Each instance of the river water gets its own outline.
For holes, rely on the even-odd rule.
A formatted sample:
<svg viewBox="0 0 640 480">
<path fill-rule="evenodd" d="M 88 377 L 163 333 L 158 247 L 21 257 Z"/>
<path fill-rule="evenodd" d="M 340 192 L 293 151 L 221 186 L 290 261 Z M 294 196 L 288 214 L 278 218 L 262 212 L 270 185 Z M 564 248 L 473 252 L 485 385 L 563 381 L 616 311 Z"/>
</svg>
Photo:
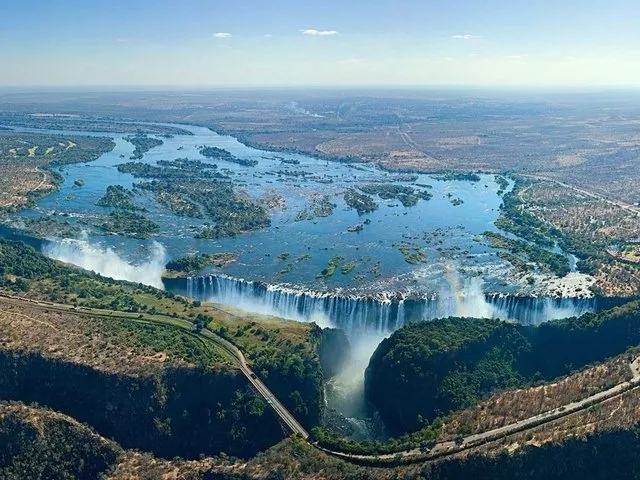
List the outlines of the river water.
<svg viewBox="0 0 640 480">
<path fill-rule="evenodd" d="M 487 230 L 497 231 L 493 224 L 498 215 L 501 200 L 494 175 L 483 175 L 480 182 L 458 181 L 440 181 L 429 175 L 417 175 L 417 180 L 407 181 L 407 176 L 383 171 L 370 165 L 329 162 L 299 154 L 276 154 L 248 147 L 231 137 L 219 135 L 205 127 L 179 125 L 193 134 L 162 138 L 164 144 L 149 151 L 141 161 L 149 164 L 181 157 L 211 162 L 200 154 L 198 147 L 204 145 L 226 149 L 237 157 L 258 160 L 258 165 L 253 168 L 216 160 L 221 171 L 228 174 L 237 187 L 256 199 L 274 195 L 284 197 L 285 208 L 273 209 L 271 226 L 262 230 L 219 240 L 199 240 L 193 238 L 193 228 L 203 224 L 201 220 L 176 216 L 149 197 L 140 196 L 134 201 L 149 210 L 148 216 L 161 226 L 161 233 L 151 241 L 103 235 L 93 230 L 87 238 L 94 248 L 111 250 L 126 262 L 143 264 L 159 251 L 154 242 L 161 244 L 168 259 L 182 256 L 190 252 L 235 252 L 239 260 L 220 272 L 233 277 L 323 291 L 339 289 L 373 292 L 400 290 L 428 294 L 450 288 L 451 279 L 445 273 L 453 265 L 462 278 L 482 276 L 485 290 L 505 293 L 517 291 L 519 286 L 504 283 L 505 273 L 510 267 L 495 255 L 496 250 L 477 241 L 478 235 Z M 61 172 L 66 180 L 58 191 L 39 200 L 36 208 L 22 214 L 29 217 L 63 213 L 73 220 L 108 214 L 111 209 L 94 205 L 109 185 L 120 185 L 131 188 L 138 179 L 117 171 L 117 165 L 128 161 L 134 147 L 120 135 L 109 134 L 116 142 L 115 149 L 91 163 L 65 166 Z M 380 206 L 377 211 L 362 216 L 347 207 L 342 197 L 346 188 L 377 182 L 411 185 L 420 190 L 428 190 L 434 197 L 428 201 L 421 200 L 414 207 L 404 207 L 399 201 L 376 199 Z M 326 194 L 337 207 L 332 215 L 296 222 L 297 213 L 306 208 L 312 209 L 312 197 Z M 319 274 L 335 256 L 344 257 L 343 264 L 355 261 L 355 268 L 345 275 L 338 268 L 334 276 L 319 278 Z M 426 260 L 418 265 L 407 263 L 399 248 L 402 242 L 422 251 Z M 348 228 L 368 220 L 362 232 L 349 232 Z M 84 187 L 73 186 L 76 179 L 84 180 Z M 304 177 L 287 175 L 286 172 L 303 172 Z M 455 198 L 463 201 L 459 206 L 452 205 Z"/>
<path fill-rule="evenodd" d="M 217 164 L 221 172 L 230 176 L 235 186 L 257 200 L 281 195 L 285 207 L 273 209 L 271 227 L 218 241 L 193 239 L 193 229 L 204 224 L 202 220 L 180 217 L 156 203 L 152 196 L 138 195 L 134 201 L 148 210 L 148 216 L 161 226 L 161 233 L 149 241 L 106 235 L 90 229 L 77 239 L 50 239 L 41 243 L 25 237 L 48 255 L 112 277 L 163 287 L 204 300 L 228 303 L 247 310 L 344 328 L 352 342 L 353 358 L 348 370 L 332 381 L 328 405 L 348 416 L 361 417 L 364 411 L 363 375 L 370 356 L 380 340 L 406 323 L 451 315 L 507 318 L 530 324 L 584 313 L 602 308 L 595 299 L 540 298 L 527 296 L 526 282 L 509 283 L 511 267 L 496 255 L 497 251 L 478 240 L 483 231 L 500 231 L 494 226 L 502 200 L 494 175 L 482 175 L 479 182 L 439 180 L 434 176 L 421 174 L 412 179 L 365 164 L 329 162 L 299 154 L 273 153 L 249 147 L 228 136 L 221 136 L 204 127 L 179 125 L 193 134 L 162 138 L 164 144 L 147 152 L 141 161 L 149 164 L 183 157 Z M 19 215 L 30 218 L 56 214 L 74 223 L 109 214 L 111 209 L 94 205 L 110 184 L 132 188 L 139 179 L 117 171 L 117 164 L 128 162 L 134 147 L 121 135 L 92 133 L 114 137 L 116 148 L 92 163 L 65 166 L 61 171 L 65 181 L 58 191 L 39 200 L 36 207 Z M 406 208 L 398 200 L 377 200 L 380 209 L 362 216 L 346 206 L 343 196 L 345 189 L 380 182 L 411 186 L 432 193 L 431 199 Z M 196 278 L 162 281 L 165 261 L 193 252 L 211 253 L 232 252 L 238 256 L 236 263 Z M 198 146 L 219 146 L 240 158 L 258 160 L 254 168 L 202 157 Z M 296 221 L 300 210 L 313 208 L 313 198 L 326 194 L 337 207 L 331 216 Z M 335 256 L 343 257 L 342 264 L 356 262 L 352 271 L 324 277 L 318 275 Z M 421 263 L 408 263 L 398 247 L 404 243 L 425 256 Z M 366 437 L 360 417 L 349 421 Z M 0 227 L 0 236 L 13 238 L 17 233 Z M 361 232 L 349 232 L 348 227 L 363 224 Z M 73 186 L 76 179 L 84 180 L 84 187 Z M 46 131 L 50 133 L 87 133 Z"/>
</svg>

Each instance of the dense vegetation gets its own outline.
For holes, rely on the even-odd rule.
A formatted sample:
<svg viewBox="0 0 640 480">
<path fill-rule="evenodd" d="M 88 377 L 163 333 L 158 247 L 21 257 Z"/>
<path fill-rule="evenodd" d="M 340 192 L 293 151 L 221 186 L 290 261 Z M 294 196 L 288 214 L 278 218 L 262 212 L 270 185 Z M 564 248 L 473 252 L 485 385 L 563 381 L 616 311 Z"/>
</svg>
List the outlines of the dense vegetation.
<svg viewBox="0 0 640 480">
<path fill-rule="evenodd" d="M 370 213 L 378 209 L 378 205 L 371 196 L 359 193 L 354 189 L 348 189 L 344 194 L 344 199 L 349 207 L 355 209 L 360 216 L 366 213 Z"/>
<path fill-rule="evenodd" d="M 260 323 L 194 302 L 172 293 L 137 284 L 117 281 L 64 265 L 45 257 L 26 245 L 14 242 L 0 241 L 0 289 L 25 292 L 30 296 L 44 300 L 93 308 L 130 312 L 143 317 L 160 314 L 172 317 L 180 316 L 209 327 L 213 331 L 241 348 L 254 369 L 285 405 L 298 414 L 299 419 L 309 428 L 318 424 L 323 406 L 322 366 L 317 348 L 321 337 L 311 326 L 292 322 Z"/>
<path fill-rule="evenodd" d="M 143 134 L 138 134 L 135 136 L 128 136 L 123 138 L 133 144 L 135 148 L 131 157 L 131 159 L 141 159 L 143 155 L 153 148 L 162 145 L 163 141 L 155 138 L 149 137 Z"/>
<path fill-rule="evenodd" d="M 451 318 L 413 324 L 402 328 L 381 343 L 372 357 L 366 373 L 366 396 L 378 409 L 387 426 L 395 433 L 413 432 L 437 417 L 473 404 L 497 390 L 523 386 L 555 379 L 594 362 L 602 361 L 640 343 L 640 302 L 633 303 L 598 314 L 587 314 L 582 317 L 547 322 L 535 327 L 488 319 Z"/>
<path fill-rule="evenodd" d="M 312 327 L 309 336 L 309 345 L 299 344 L 294 346 L 289 339 L 282 344 L 273 343 L 273 333 L 256 323 L 252 322 L 246 324 L 232 335 L 226 327 L 216 328 L 210 325 L 219 335 L 235 343 L 241 343 L 242 338 L 251 334 L 259 337 L 259 342 L 251 347 L 249 358 L 253 368 L 264 382 L 305 427 L 310 429 L 319 424 L 324 403 L 323 380 L 331 377 L 344 363 L 348 355 L 348 350 L 337 350 L 346 343 L 344 336 L 331 329 L 323 330 L 316 326 Z"/>
<path fill-rule="evenodd" d="M 120 185 L 110 185 L 103 196 L 95 202 L 99 206 L 109 207 L 132 210 L 136 208 L 132 201 L 133 197 L 133 193 Z"/>
<path fill-rule="evenodd" d="M 546 271 L 548 271 L 560 277 L 564 276 L 570 272 L 570 263 L 568 258 L 563 255 L 550 251 L 535 244 L 520 240 L 511 239 L 496 233 L 487 231 L 483 235 L 494 248 L 500 248 L 508 250 L 515 258 L 511 256 L 505 256 L 501 257 L 511 262 L 516 268 L 525 269 L 521 262 L 526 261 L 534 263 Z"/>
<path fill-rule="evenodd" d="M 167 263 L 166 268 L 170 275 L 195 275 L 199 273 L 207 267 L 222 267 L 236 260 L 236 255 L 229 253 L 218 253 L 216 254 L 196 254 L 188 255 L 179 259 L 175 259 Z"/>
<path fill-rule="evenodd" d="M 184 159 L 177 159 L 172 161 L 162 161 L 156 166 L 133 162 L 124 164 L 118 166 L 119 171 L 129 173 L 137 177 L 156 178 L 156 180 L 136 184 L 136 188 L 153 192 L 160 203 L 171 209 L 175 214 L 199 218 L 204 218 L 209 221 L 196 232 L 196 237 L 210 239 L 236 235 L 269 226 L 271 222 L 268 209 L 265 205 L 235 191 L 231 182 L 224 181 L 227 177 L 217 172 L 217 166 Z"/>
<path fill-rule="evenodd" d="M 218 166 L 215 164 L 207 163 L 197 160 L 190 160 L 186 158 L 179 158 L 172 160 L 159 160 L 156 165 L 152 165 L 140 162 L 129 162 L 117 165 L 118 171 L 122 173 L 129 173 L 137 178 L 154 178 L 166 180 L 173 179 L 179 180 L 212 179 L 227 180 L 230 178 L 218 172 Z"/>
<path fill-rule="evenodd" d="M 193 201 L 203 206 L 209 220 L 213 222 L 205 226 L 201 231 L 196 234 L 196 238 L 204 238 L 211 239 L 238 235 L 243 233 L 268 227 L 272 223 L 267 207 L 245 195 L 235 193 L 231 183 L 223 182 L 212 182 L 208 184 L 191 184 L 178 187 L 181 194 Z"/>
<path fill-rule="evenodd" d="M 498 195 L 503 195 L 509 186 L 509 180 L 505 177 L 500 175 L 496 175 L 495 178 L 496 183 L 497 183 L 499 188 L 497 192 Z"/>
<path fill-rule="evenodd" d="M 112 207 L 114 210 L 109 216 L 103 217 L 97 221 L 95 226 L 110 234 L 123 235 L 141 239 L 146 239 L 160 232 L 160 226 L 140 212 L 146 212 L 146 209 L 137 206 L 133 203 L 134 193 L 120 185 L 109 185 L 103 197 L 96 201 L 96 205 L 106 207 Z"/>
<path fill-rule="evenodd" d="M 582 272 L 590 274 L 597 273 L 596 263 L 611 261 L 606 252 L 607 243 L 595 242 L 590 236 L 565 234 L 553 226 L 539 219 L 525 209 L 525 205 L 520 196 L 522 191 L 532 184 L 532 181 L 516 178 L 513 190 L 503 196 L 503 204 L 501 208 L 501 213 L 495 225 L 499 228 L 519 236 L 542 247 L 550 248 L 556 245 L 560 246 L 564 251 L 572 253 L 582 259 L 578 263 L 578 269 Z"/>
<path fill-rule="evenodd" d="M 330 197 L 326 195 L 324 195 L 314 198 L 308 208 L 298 211 L 295 218 L 295 221 L 313 220 L 317 217 L 327 217 L 332 215 L 337 205 L 331 201 Z"/>
<path fill-rule="evenodd" d="M 105 232 L 113 234 L 130 236 L 134 238 L 145 239 L 160 232 L 160 226 L 143 215 L 129 210 L 122 210 L 120 209 L 113 212 L 99 225 Z"/>
<path fill-rule="evenodd" d="M 95 480 L 115 463 L 121 451 L 115 444 L 106 441 L 85 427 L 72 420 L 51 412 L 28 408 L 18 404 L 0 403 L 0 478 L 8 480 Z"/>
<path fill-rule="evenodd" d="M 236 455 L 252 455 L 282 438 L 282 432 L 274 413 L 248 386 L 245 378 L 236 371 L 204 368 L 183 368 L 167 367 L 155 374 L 125 375 L 107 373 L 77 364 L 46 358 L 38 354 L 0 351 L 0 399 L 39 403 L 71 416 L 92 426 L 102 435 L 114 439 L 124 447 L 140 449 L 168 458 L 176 456 L 194 458 L 202 454 L 214 454 L 222 451 Z"/>
<path fill-rule="evenodd" d="M 344 257 L 338 256 L 333 256 L 328 262 L 326 267 L 318 274 L 316 278 L 324 278 L 329 277 L 334 275 L 336 270 L 344 260 Z"/>
<path fill-rule="evenodd" d="M 226 150 L 217 147 L 207 146 L 201 146 L 200 149 L 200 153 L 204 156 L 213 159 L 226 161 L 249 167 L 253 167 L 257 165 L 259 161 L 248 159 L 243 159 L 236 157 Z"/>
<path fill-rule="evenodd" d="M 478 175 L 473 173 L 457 172 L 448 172 L 443 174 L 435 175 L 432 177 L 436 180 L 443 181 L 460 181 L 479 182 L 482 178 Z"/>
<path fill-rule="evenodd" d="M 405 207 L 415 206 L 420 199 L 427 200 L 432 199 L 432 194 L 431 194 L 425 190 L 417 190 L 412 187 L 394 184 L 368 184 L 360 187 L 360 190 L 369 195 L 377 195 L 383 200 L 395 199 L 399 200 Z"/>
<path fill-rule="evenodd" d="M 543 222 L 530 213 L 525 210 L 519 195 L 520 190 L 531 183 L 524 180 L 516 179 L 513 190 L 503 196 L 503 203 L 501 207 L 501 214 L 495 223 L 496 227 L 526 239 L 534 243 L 539 246 L 549 248 L 554 246 L 556 240 L 562 239 L 562 233 L 553 227 Z"/>
</svg>

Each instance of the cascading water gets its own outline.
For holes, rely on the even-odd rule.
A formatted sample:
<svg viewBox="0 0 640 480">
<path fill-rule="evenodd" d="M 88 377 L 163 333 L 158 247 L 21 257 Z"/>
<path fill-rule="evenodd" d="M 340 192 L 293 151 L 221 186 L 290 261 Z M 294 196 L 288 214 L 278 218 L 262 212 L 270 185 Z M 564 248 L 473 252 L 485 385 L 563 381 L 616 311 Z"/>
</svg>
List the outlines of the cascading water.
<svg viewBox="0 0 640 480">
<path fill-rule="evenodd" d="M 351 336 L 360 332 L 389 333 L 410 322 L 453 316 L 489 317 L 513 320 L 525 324 L 538 324 L 544 321 L 581 315 L 597 309 L 597 301 L 592 298 L 524 297 L 510 295 L 484 294 L 479 283 L 471 281 L 460 286 L 461 290 L 457 292 L 442 292 L 437 295 L 423 297 L 384 293 L 365 295 L 314 292 L 255 282 L 218 275 L 209 276 L 189 278 L 181 284 L 175 282 L 167 285 L 168 288 L 201 300 L 233 305 L 239 308 L 258 313 L 268 314 L 299 321 L 315 321 L 322 325 L 329 324 L 343 329 Z"/>
<path fill-rule="evenodd" d="M 327 406 L 341 414 L 346 424 L 351 425 L 352 437 L 361 439 L 375 436 L 372 432 L 378 429 L 368 416 L 364 394 L 364 373 L 370 358 L 380 341 L 407 323 L 450 316 L 490 317 L 513 320 L 526 324 L 537 324 L 548 320 L 580 315 L 598 309 L 597 300 L 593 298 L 578 298 L 524 297 L 483 293 L 481 283 L 476 280 L 461 282 L 453 272 L 449 272 L 451 288 L 436 295 L 424 296 L 379 293 L 366 295 L 360 295 L 343 292 L 323 293 L 243 280 L 221 275 L 214 275 L 164 281 L 166 288 L 199 300 L 233 305 L 244 310 L 300 321 L 313 321 L 322 326 L 335 326 L 345 330 L 350 339 L 352 352 L 351 362 L 327 385 Z"/>
</svg>

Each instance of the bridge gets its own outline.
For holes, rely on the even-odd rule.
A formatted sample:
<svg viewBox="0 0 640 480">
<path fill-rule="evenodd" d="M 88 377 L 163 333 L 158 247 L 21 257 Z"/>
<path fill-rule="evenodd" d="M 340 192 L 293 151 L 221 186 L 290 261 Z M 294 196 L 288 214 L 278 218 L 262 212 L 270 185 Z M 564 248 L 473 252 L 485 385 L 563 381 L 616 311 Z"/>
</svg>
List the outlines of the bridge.
<svg viewBox="0 0 640 480">
<path fill-rule="evenodd" d="M 629 364 L 632 375 L 632 379 L 620 383 L 610 388 L 579 400 L 507 425 L 484 432 L 469 435 L 456 442 L 444 442 L 438 443 L 428 450 L 418 448 L 381 455 L 361 455 L 331 450 L 323 447 L 312 441 L 308 433 L 292 414 L 250 368 L 242 351 L 234 344 L 205 328 L 198 333 L 215 343 L 233 356 L 237 361 L 238 367 L 258 393 L 270 406 L 292 433 L 298 435 L 315 447 L 330 455 L 350 462 L 374 464 L 381 466 L 400 463 L 427 462 L 454 456 L 462 452 L 483 445 L 499 441 L 509 436 L 555 422 L 563 418 L 576 414 L 594 406 L 619 397 L 630 391 L 640 387 L 640 355 Z M 78 307 L 26 298 L 0 292 L 0 297 L 3 301 L 28 303 L 43 308 L 77 312 L 82 314 L 125 318 L 135 321 L 141 321 L 138 315 L 125 312 Z M 154 314 L 153 318 L 146 318 L 142 321 L 149 321 L 176 326 L 192 331 L 193 324 L 186 320 Z"/>
</svg>

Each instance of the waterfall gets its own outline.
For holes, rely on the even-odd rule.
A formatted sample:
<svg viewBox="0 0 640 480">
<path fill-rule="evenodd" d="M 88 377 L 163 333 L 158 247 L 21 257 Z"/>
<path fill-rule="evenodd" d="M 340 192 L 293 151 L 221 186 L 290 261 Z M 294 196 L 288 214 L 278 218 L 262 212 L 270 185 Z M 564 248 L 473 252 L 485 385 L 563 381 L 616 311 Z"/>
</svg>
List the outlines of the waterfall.
<svg viewBox="0 0 640 480">
<path fill-rule="evenodd" d="M 396 293 L 354 294 L 342 292 L 319 292 L 244 280 L 220 275 L 210 275 L 179 280 L 167 281 L 166 288 L 199 300 L 231 305 L 247 311 L 276 316 L 299 321 L 314 321 L 320 325 L 333 325 L 343 329 L 349 334 L 365 332 L 385 335 L 411 322 L 454 316 L 490 317 L 513 320 L 525 324 L 537 324 L 548 320 L 581 315 L 598 309 L 598 301 L 593 298 L 528 297 L 499 294 L 484 294 L 477 284 L 462 285 L 460 291 L 454 294 L 441 293 L 429 296 L 409 296 Z"/>
</svg>

